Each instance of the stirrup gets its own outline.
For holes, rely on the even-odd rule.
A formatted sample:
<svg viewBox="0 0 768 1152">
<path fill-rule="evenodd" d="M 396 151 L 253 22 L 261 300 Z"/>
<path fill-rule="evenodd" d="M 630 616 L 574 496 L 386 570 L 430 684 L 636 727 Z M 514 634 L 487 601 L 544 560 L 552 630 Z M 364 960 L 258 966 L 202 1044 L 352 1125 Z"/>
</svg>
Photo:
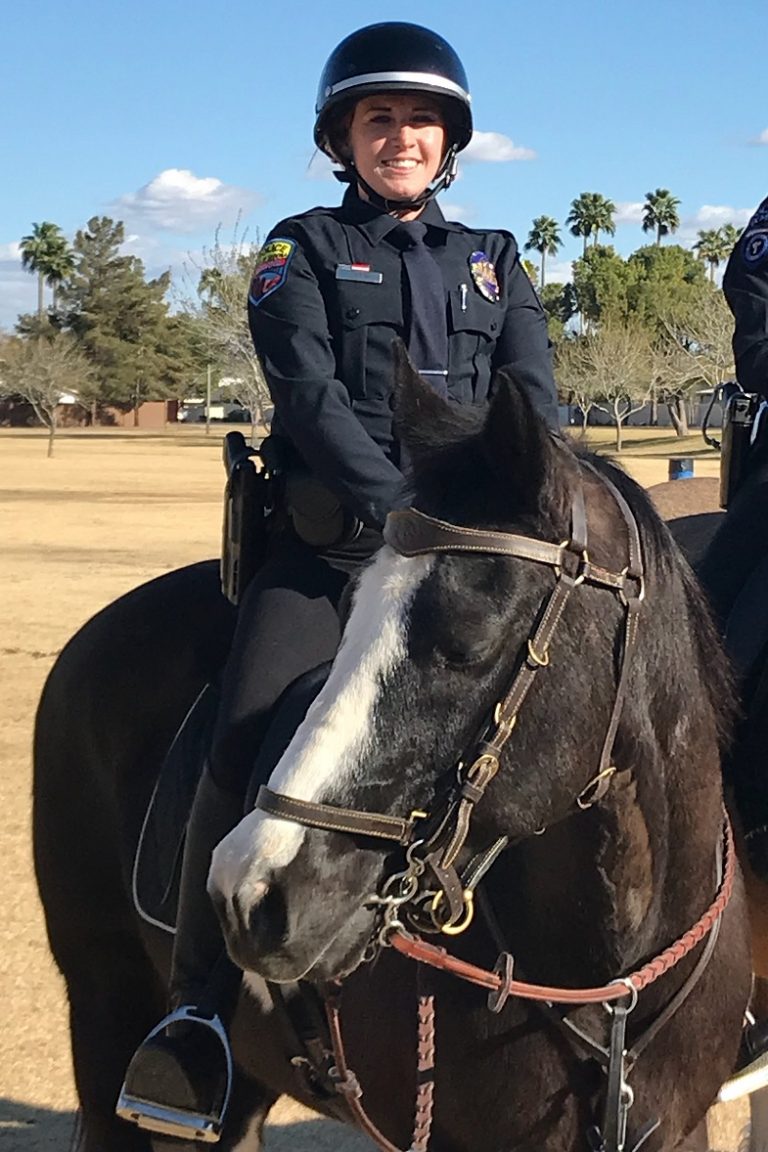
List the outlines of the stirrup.
<svg viewBox="0 0 768 1152">
<path fill-rule="evenodd" d="M 182 1006 L 165 1017 L 145 1038 L 140 1048 L 164 1032 L 169 1025 L 181 1022 L 205 1026 L 212 1031 L 221 1044 L 226 1060 L 226 1086 L 223 1102 L 217 1114 L 197 1113 L 190 1110 L 159 1104 L 126 1091 L 128 1072 L 121 1088 L 115 1110 L 117 1116 L 138 1126 L 158 1134 L 182 1139 L 207 1143 L 216 1143 L 220 1138 L 231 1095 L 233 1076 L 233 1062 L 227 1033 L 218 1014 L 211 1017 L 202 1016 L 195 1006 Z"/>
<path fill-rule="evenodd" d="M 768 1052 L 763 1052 L 743 1068 L 733 1074 L 722 1086 L 718 1095 L 718 1102 L 725 1103 L 753 1093 L 768 1086 Z"/>
</svg>

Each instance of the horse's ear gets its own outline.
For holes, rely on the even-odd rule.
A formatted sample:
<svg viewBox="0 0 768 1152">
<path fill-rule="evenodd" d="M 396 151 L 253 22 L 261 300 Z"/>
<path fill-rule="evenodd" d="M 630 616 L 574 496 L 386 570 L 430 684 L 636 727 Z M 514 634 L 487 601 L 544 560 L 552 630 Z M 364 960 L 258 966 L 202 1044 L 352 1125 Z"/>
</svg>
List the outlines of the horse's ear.
<svg viewBox="0 0 768 1152">
<path fill-rule="evenodd" d="M 394 368 L 394 401 L 395 427 L 398 438 L 406 447 L 410 456 L 415 460 L 433 440 L 436 427 L 445 425 L 446 419 L 450 419 L 451 409 L 447 402 L 426 383 L 412 364 L 403 341 L 397 338 L 392 345 Z"/>
<path fill-rule="evenodd" d="M 537 507 L 548 476 L 552 448 L 549 431 L 543 419 L 535 412 L 527 395 L 509 370 L 503 369 L 495 375 L 493 383 L 494 392 L 483 430 L 483 440 L 489 462 L 493 470 L 502 480 L 506 487 L 532 509 Z"/>
</svg>

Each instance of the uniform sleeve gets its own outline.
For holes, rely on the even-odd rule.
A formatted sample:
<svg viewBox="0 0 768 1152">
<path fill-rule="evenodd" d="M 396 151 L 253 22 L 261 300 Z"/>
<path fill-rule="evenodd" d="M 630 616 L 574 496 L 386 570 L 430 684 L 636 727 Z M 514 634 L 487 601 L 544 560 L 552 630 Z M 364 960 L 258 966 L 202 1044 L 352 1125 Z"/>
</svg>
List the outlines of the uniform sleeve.
<svg viewBox="0 0 768 1152">
<path fill-rule="evenodd" d="M 526 391 L 536 410 L 553 429 L 558 427 L 557 391 L 553 373 L 552 344 L 549 339 L 545 313 L 527 275 L 520 262 L 515 242 L 510 238 L 504 264 L 506 313 L 502 329 L 492 360 L 493 372 L 507 366 Z"/>
<path fill-rule="evenodd" d="M 737 378 L 744 390 L 768 396 L 768 199 L 760 207 L 735 247 L 729 259 L 723 281 L 724 294 L 735 320 L 733 346 Z"/>
<path fill-rule="evenodd" d="M 273 272 L 274 277 L 259 281 L 261 265 L 257 266 L 248 301 L 250 330 L 281 424 L 309 468 L 356 516 L 369 526 L 381 526 L 390 510 L 402 502 L 403 476 L 363 427 L 352 410 L 349 393 L 337 376 L 325 303 L 297 231 L 281 226 L 271 234 L 270 240 L 283 239 L 291 245 L 284 271 Z"/>
</svg>

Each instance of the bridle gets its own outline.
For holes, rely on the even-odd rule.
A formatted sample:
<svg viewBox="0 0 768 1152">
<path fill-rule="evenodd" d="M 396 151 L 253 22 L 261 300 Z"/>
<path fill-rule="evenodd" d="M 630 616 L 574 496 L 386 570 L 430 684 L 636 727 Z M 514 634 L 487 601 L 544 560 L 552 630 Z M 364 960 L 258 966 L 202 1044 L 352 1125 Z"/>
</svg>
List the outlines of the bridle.
<svg viewBox="0 0 768 1152">
<path fill-rule="evenodd" d="M 505 532 L 464 528 L 429 516 L 412 508 L 390 513 L 383 531 L 386 544 L 405 557 L 444 553 L 469 553 L 512 557 L 547 566 L 555 573 L 555 583 L 542 602 L 505 695 L 497 703 L 473 745 L 458 762 L 454 785 L 446 795 L 442 808 L 430 814 L 415 811 L 406 818 L 303 801 L 260 787 L 255 806 L 263 812 L 309 827 L 392 841 L 406 848 L 409 870 L 385 881 L 384 891 L 374 900 L 385 908 L 384 935 L 400 922 L 395 913 L 408 905 L 420 929 L 456 934 L 472 921 L 474 888 L 508 841 L 503 838 L 473 861 L 462 879 L 455 866 L 468 837 L 472 814 L 499 769 L 502 753 L 535 680 L 550 664 L 550 648 L 568 602 L 575 590 L 584 583 L 609 590 L 620 600 L 624 610 L 620 668 L 612 712 L 604 738 L 596 773 L 574 802 L 581 809 L 589 808 L 604 796 L 617 770 L 612 761 L 613 748 L 625 699 L 640 612 L 645 594 L 641 544 L 637 523 L 623 496 L 611 481 L 595 470 L 594 474 L 607 485 L 622 514 L 627 534 L 627 566 L 615 573 L 590 561 L 585 503 L 581 482 L 574 487 L 570 512 L 570 537 L 558 544 Z"/>
<path fill-rule="evenodd" d="M 605 1049 L 564 1019 L 583 1047 L 589 1048 L 606 1072 L 607 1086 L 600 1137 L 605 1152 L 623 1152 L 632 1093 L 626 1080 L 634 1060 L 689 996 L 713 953 L 720 921 L 733 887 L 735 859 L 730 823 L 725 815 L 722 847 L 718 846 L 717 890 L 711 905 L 692 928 L 637 972 L 596 988 L 579 989 L 544 987 L 515 979 L 512 956 L 502 950 L 493 970 L 485 970 L 455 957 L 408 930 L 456 935 L 468 928 L 473 916 L 475 888 L 509 841 L 504 836 L 469 862 L 460 875 L 456 864 L 468 838 L 472 813 L 499 770 L 502 754 L 535 679 L 550 665 L 550 648 L 570 598 L 582 583 L 610 591 L 623 607 L 616 692 L 595 775 L 573 802 L 582 811 L 601 801 L 619 772 L 613 761 L 614 745 L 625 701 L 645 593 L 645 578 L 639 528 L 631 509 L 615 484 L 586 460 L 578 462 L 609 490 L 623 520 L 627 539 L 626 565 L 615 572 L 594 563 L 589 557 L 587 521 L 581 476 L 572 493 L 569 538 L 558 544 L 511 533 L 460 527 L 410 508 L 389 514 L 384 531 L 385 542 L 405 558 L 451 552 L 512 557 L 549 567 L 555 574 L 554 586 L 543 599 L 507 689 L 469 751 L 457 765 L 455 783 L 435 812 L 397 816 L 303 801 L 260 787 L 255 806 L 264 813 L 311 827 L 397 843 L 406 849 L 406 869 L 386 878 L 381 889 L 369 902 L 382 907 L 382 921 L 373 946 L 390 946 L 424 965 L 440 969 L 489 989 L 489 1009 L 498 1013 L 510 995 L 552 1004 L 604 1004 L 611 1015 L 611 1040 Z M 627 1017 L 636 1005 L 639 992 L 669 971 L 707 937 L 709 942 L 687 979 L 628 1054 L 625 1042 Z M 419 1082 L 413 1150 L 426 1152 L 432 1113 L 430 1069 L 434 1063 L 433 997 L 419 997 Z M 347 1066 L 341 1037 L 338 998 L 329 994 L 326 1004 L 333 1051 L 336 1088 L 346 1099 L 357 1123 L 387 1152 L 398 1152 L 367 1117 L 359 1102 L 359 1085 Z M 647 1126 L 635 1148 L 654 1130 Z M 433 1053 L 422 1065 L 422 1051 Z"/>
</svg>

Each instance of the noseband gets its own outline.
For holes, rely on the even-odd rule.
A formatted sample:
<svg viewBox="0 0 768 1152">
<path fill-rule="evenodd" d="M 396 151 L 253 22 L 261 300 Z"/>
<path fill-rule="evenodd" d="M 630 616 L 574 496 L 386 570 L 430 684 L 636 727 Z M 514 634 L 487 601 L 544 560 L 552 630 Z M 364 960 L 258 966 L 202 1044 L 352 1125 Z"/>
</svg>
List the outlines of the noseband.
<svg viewBox="0 0 768 1152">
<path fill-rule="evenodd" d="M 620 669 L 611 717 L 605 735 L 595 776 L 574 800 L 579 809 L 589 808 L 604 796 L 617 769 L 612 763 L 613 748 L 625 698 L 640 609 L 644 598 L 644 575 L 639 531 L 635 518 L 621 493 L 608 478 L 588 464 L 583 464 L 608 488 L 624 520 L 627 538 L 627 564 L 616 573 L 593 563 L 589 557 L 587 521 L 582 484 L 576 484 L 571 504 L 569 540 L 558 544 L 510 533 L 461 527 L 429 516 L 413 508 L 389 513 L 384 531 L 385 542 L 405 558 L 442 553 L 469 553 L 512 557 L 547 566 L 555 572 L 555 585 L 543 600 L 506 694 L 497 702 L 478 739 L 456 767 L 456 782 L 438 811 L 399 817 L 303 801 L 260 787 L 255 807 L 266 813 L 310 827 L 397 842 L 408 849 L 409 872 L 390 878 L 377 902 L 384 904 L 387 935 L 397 921 L 397 910 L 418 901 L 421 911 L 415 916 L 421 929 L 455 934 L 467 927 L 472 917 L 474 887 L 507 842 L 504 838 L 472 862 L 462 878 L 454 865 L 468 837 L 471 815 L 498 771 L 502 752 L 516 725 L 521 708 L 538 674 L 549 666 L 551 645 L 571 594 L 584 583 L 609 590 L 622 602 L 624 613 Z M 397 895 L 391 893 L 395 879 L 398 883 Z"/>
</svg>

